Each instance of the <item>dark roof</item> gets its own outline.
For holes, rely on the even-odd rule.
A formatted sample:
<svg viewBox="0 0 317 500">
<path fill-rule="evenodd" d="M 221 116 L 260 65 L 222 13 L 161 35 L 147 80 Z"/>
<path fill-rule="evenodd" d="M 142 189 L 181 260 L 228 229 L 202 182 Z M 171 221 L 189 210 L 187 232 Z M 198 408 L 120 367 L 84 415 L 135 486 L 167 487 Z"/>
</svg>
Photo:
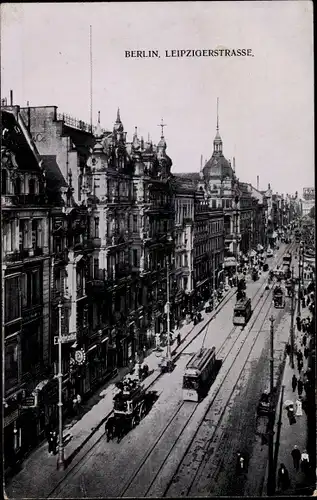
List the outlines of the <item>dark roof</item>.
<svg viewBox="0 0 317 500">
<path fill-rule="evenodd" d="M 175 177 L 182 178 L 194 181 L 199 181 L 200 179 L 200 173 L 198 172 L 178 172 L 173 174 Z"/>
<path fill-rule="evenodd" d="M 195 192 L 196 188 L 196 184 L 191 178 L 185 177 L 180 177 L 176 175 L 174 175 L 172 179 L 172 182 L 175 189 Z"/>
<path fill-rule="evenodd" d="M 14 153 L 19 169 L 24 170 L 40 170 L 38 160 L 32 150 L 21 128 L 12 112 L 1 110 L 1 121 L 3 136 L 1 146 L 7 148 Z"/>
<path fill-rule="evenodd" d="M 56 155 L 44 155 L 41 157 L 43 160 L 43 168 L 46 174 L 47 186 L 48 190 L 53 191 L 58 191 L 62 187 L 67 187 L 67 184 L 61 171 L 56 161 Z"/>
<path fill-rule="evenodd" d="M 232 167 L 223 155 L 218 153 L 213 153 L 212 157 L 208 160 L 203 169 L 204 177 L 215 177 L 220 178 L 228 177 L 233 178 L 234 176 Z"/>
</svg>

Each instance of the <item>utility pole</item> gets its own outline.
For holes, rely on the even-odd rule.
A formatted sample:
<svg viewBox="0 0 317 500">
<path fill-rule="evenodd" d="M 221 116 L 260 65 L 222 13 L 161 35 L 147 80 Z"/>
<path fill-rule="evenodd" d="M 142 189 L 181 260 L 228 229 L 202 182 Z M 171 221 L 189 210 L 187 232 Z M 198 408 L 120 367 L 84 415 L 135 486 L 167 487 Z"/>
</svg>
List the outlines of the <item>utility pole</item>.
<svg viewBox="0 0 317 500">
<path fill-rule="evenodd" d="M 271 327 L 270 325 L 270 405 L 269 414 L 268 437 L 268 468 L 269 466 L 268 475 L 267 492 L 268 496 L 274 495 L 275 488 L 274 467 L 274 445 L 273 441 L 274 435 L 274 411 L 273 402 L 274 380 L 274 332 L 273 327 L 274 319 L 272 315 L 270 318 Z"/>
<path fill-rule="evenodd" d="M 294 324 L 295 304 L 295 291 L 294 270 L 294 266 L 292 266 L 292 272 L 291 277 L 292 283 L 291 310 L 291 316 L 290 335 L 291 355 L 290 354 L 291 368 L 294 369 Z"/>
<path fill-rule="evenodd" d="M 58 449 L 57 470 L 64 470 L 65 468 L 64 452 L 63 439 L 63 424 L 62 417 L 63 419 L 62 410 L 63 405 L 62 398 L 62 346 L 62 304 L 59 300 L 58 309 L 58 317 L 59 321 L 58 334 L 58 353 L 59 371 L 58 376 L 59 398 L 58 406 L 59 410 L 59 444 Z"/>
<path fill-rule="evenodd" d="M 167 324 L 167 362 L 170 363 L 171 361 L 171 356 L 170 335 L 170 278 L 169 273 L 170 275 L 170 269 L 169 262 L 167 259 L 167 267 L 166 265 L 167 273 L 166 277 L 167 281 L 167 300 L 166 304 Z"/>
</svg>

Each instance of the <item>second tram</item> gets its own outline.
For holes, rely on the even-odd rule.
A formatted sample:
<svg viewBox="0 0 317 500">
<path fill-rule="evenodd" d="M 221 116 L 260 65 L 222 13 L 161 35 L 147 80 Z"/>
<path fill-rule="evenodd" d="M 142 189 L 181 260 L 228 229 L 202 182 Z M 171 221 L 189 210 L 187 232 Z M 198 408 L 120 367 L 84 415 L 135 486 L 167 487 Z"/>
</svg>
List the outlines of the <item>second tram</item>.
<svg viewBox="0 0 317 500">
<path fill-rule="evenodd" d="M 242 326 L 246 325 L 250 318 L 252 313 L 251 304 L 251 299 L 249 298 L 245 298 L 245 299 L 238 301 L 234 307 L 233 322 L 234 325 Z"/>
<path fill-rule="evenodd" d="M 210 348 L 204 348 L 194 355 L 192 359 L 187 364 L 183 378 L 183 400 L 190 401 L 199 402 L 201 398 L 207 394 L 208 390 L 216 375 L 217 365 L 215 347 Z"/>
</svg>

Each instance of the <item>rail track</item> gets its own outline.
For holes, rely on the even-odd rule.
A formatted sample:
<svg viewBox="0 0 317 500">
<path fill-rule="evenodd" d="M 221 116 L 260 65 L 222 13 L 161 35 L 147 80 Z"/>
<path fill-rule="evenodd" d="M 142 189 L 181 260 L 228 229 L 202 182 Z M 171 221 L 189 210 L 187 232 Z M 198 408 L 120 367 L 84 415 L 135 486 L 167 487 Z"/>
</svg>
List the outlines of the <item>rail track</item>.
<svg viewBox="0 0 317 500">
<path fill-rule="evenodd" d="M 120 496 L 123 497 L 127 492 L 138 475 L 146 465 L 151 462 L 151 458 L 155 452 L 158 444 L 166 439 L 166 435 L 180 422 L 180 431 L 175 441 L 175 433 L 172 434 L 174 442 L 166 457 L 148 486 L 144 496 L 148 494 L 163 467 L 166 460 L 171 454 L 176 447 L 181 437 L 186 430 L 197 409 L 200 404 L 188 402 L 182 402 L 180 406 L 167 423 L 155 442 L 147 452 L 137 469 L 130 477 L 124 486 Z M 213 404 L 220 390 L 221 386 L 228 377 L 232 367 L 249 338 L 250 330 L 248 326 L 244 328 L 237 326 L 233 327 L 222 343 L 217 352 L 217 356 L 223 356 L 223 366 L 236 345 L 241 341 L 239 345 L 238 351 L 227 372 L 221 381 L 208 407 L 203 416 L 203 421 L 210 408 Z M 78 462 L 73 467 L 69 468 L 65 475 L 48 496 L 53 497 L 66 481 L 75 468 L 77 473 L 83 467 L 90 456 L 91 450 L 96 447 L 101 440 L 105 438 L 103 433 L 85 452 Z M 263 289 L 267 280 L 264 283 L 251 298 L 253 299 L 263 292 L 258 299 L 254 308 L 255 309 L 265 294 L 264 301 L 256 316 L 252 315 L 249 323 L 253 326 L 266 302 L 270 294 L 269 290 L 267 295 Z M 188 347 L 210 324 L 219 311 L 219 307 L 197 333 L 189 341 L 184 343 L 184 347 L 178 352 L 174 359 L 178 359 Z M 231 299 L 235 292 L 228 295 L 225 300 L 221 302 L 221 308 L 225 306 Z M 162 375 L 159 373 L 148 386 L 147 390 L 153 386 Z M 227 344 L 228 344 L 236 334 L 237 336 L 226 353 Z M 195 438 L 202 423 L 201 422 L 194 435 L 189 446 Z M 102 421 L 101 425 L 112 413 L 111 411 Z M 257 335 L 249 352 L 251 352 L 258 336 Z M 291 249 L 292 244 L 285 248 L 285 252 Z M 282 260 L 283 254 L 278 259 L 277 263 Z M 169 488 L 170 483 L 165 490 L 163 496 Z"/>
<path fill-rule="evenodd" d="M 163 429 L 155 442 L 147 452 L 137 469 L 130 477 L 124 487 L 120 496 L 123 497 L 129 492 L 129 496 L 147 496 L 164 465 L 168 460 L 170 463 L 170 456 L 176 448 L 179 441 L 186 430 L 199 405 L 196 403 L 182 402 L 180 406 Z M 218 378 L 217 388 L 210 403 L 203 417 L 202 422 L 216 399 L 225 380 L 230 376 L 232 368 L 238 358 L 240 353 L 249 339 L 252 329 L 268 299 L 270 291 L 266 294 L 262 287 L 252 296 L 253 300 L 256 296 L 260 295 L 254 308 L 255 310 L 265 294 L 263 302 L 255 317 L 254 315 L 250 318 L 251 325 L 244 328 L 237 326 L 233 327 L 217 351 L 216 358 L 222 358 L 223 366 L 226 361 L 237 344 L 238 350 L 227 371 L 222 378 L 221 383 Z M 155 449 L 160 441 L 168 442 L 167 436 L 170 432 L 170 428 L 184 409 L 185 408 L 189 411 L 185 421 L 181 426 L 175 441 L 175 433 L 172 434 L 174 441 L 167 454 L 165 454 L 158 470 L 144 492 L 144 485 L 148 480 L 150 474 L 153 473 L 153 465 L 154 461 L 152 455 L 156 454 Z M 252 341 L 252 342 L 245 361 L 240 371 L 242 373 L 251 352 L 259 336 L 260 330 Z M 216 433 L 217 429 L 221 423 L 225 408 L 224 408 L 216 428 L 212 435 Z M 237 385 L 237 380 L 230 393 L 229 400 Z M 145 471 L 145 477 L 137 478 L 141 471 Z M 229 341 L 230 345 L 228 352 L 225 352 Z M 198 432 L 200 425 L 192 438 L 194 439 Z M 269 308 L 262 322 L 263 325 L 269 310 Z M 162 495 L 166 495 L 169 485 Z M 151 496 L 159 496 L 157 491 Z M 131 487 L 134 482 L 136 487 L 131 489 Z M 282 261 L 282 255 L 278 260 Z M 232 344 L 232 338 L 237 335 L 234 339 Z M 184 492 L 180 494 L 183 496 Z"/>
</svg>

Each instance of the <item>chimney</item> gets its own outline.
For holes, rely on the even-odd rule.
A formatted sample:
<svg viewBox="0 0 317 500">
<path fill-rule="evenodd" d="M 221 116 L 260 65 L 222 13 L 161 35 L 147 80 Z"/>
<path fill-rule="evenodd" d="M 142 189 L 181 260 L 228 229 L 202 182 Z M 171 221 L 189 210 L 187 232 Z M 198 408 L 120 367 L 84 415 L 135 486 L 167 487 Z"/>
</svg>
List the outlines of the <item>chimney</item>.
<svg viewBox="0 0 317 500">
<path fill-rule="evenodd" d="M 10 90 L 10 106 L 13 106 L 13 90 Z"/>
<path fill-rule="evenodd" d="M 235 173 L 235 157 L 233 157 L 233 170 Z"/>
<path fill-rule="evenodd" d="M 257 190 L 259 190 L 259 176 L 257 176 Z"/>
</svg>

